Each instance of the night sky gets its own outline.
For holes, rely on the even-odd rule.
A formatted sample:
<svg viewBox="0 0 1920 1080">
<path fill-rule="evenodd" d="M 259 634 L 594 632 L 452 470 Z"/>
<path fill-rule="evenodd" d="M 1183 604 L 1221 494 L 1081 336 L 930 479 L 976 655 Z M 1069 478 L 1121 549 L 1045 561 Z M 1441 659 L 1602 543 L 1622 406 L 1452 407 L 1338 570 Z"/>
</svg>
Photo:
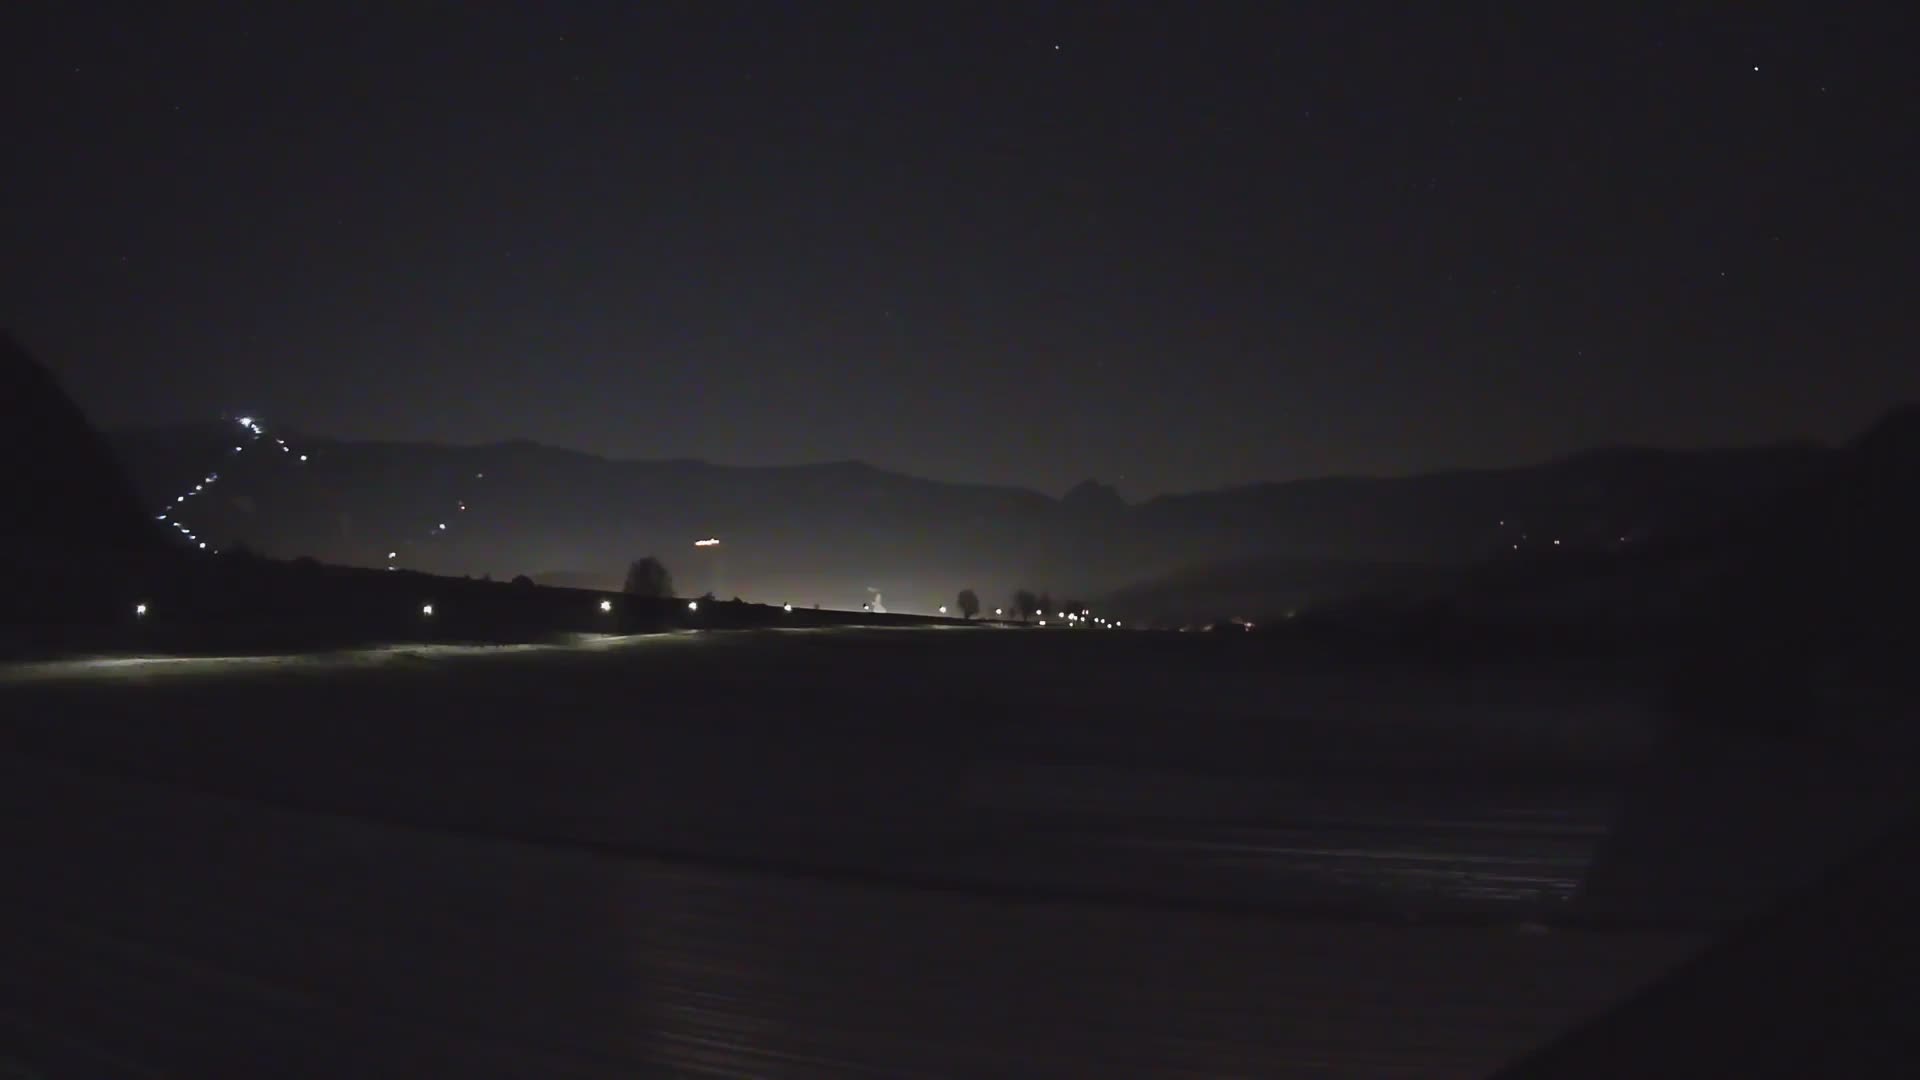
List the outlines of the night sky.
<svg viewBox="0 0 1920 1080">
<path fill-rule="evenodd" d="M 1537 3 L 1008 6 L 438 3 L 191 5 L 27 2 L 1 18 L 7 67 L 0 313 L 102 425 L 211 419 L 242 408 L 285 428 L 346 437 L 476 442 L 521 437 L 607 454 L 777 464 L 852 458 L 938 478 L 1063 488 L 1092 475 L 1136 496 L 1269 479 L 1526 462 L 1601 443 L 1694 445 L 1847 435 L 1920 388 L 1915 141 L 1920 119 L 1911 29 L 1848 12 L 1779 17 L 1748 5 L 1684 5 L 1685 15 Z"/>
</svg>

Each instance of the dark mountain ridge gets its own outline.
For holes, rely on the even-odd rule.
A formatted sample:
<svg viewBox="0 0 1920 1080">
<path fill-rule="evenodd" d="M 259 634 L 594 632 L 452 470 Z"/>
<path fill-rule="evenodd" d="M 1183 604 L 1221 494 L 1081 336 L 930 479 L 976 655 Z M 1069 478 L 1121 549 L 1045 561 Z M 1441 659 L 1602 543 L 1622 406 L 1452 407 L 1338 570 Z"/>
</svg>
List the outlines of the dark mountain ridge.
<svg viewBox="0 0 1920 1080">
<path fill-rule="evenodd" d="M 193 425 L 116 431 L 110 438 L 148 504 L 157 505 L 222 460 L 222 497 L 196 509 L 200 533 L 281 557 L 308 554 L 330 562 L 378 566 L 394 551 L 399 565 L 441 573 L 507 576 L 522 572 L 617 585 L 628 561 L 651 552 L 664 558 L 684 589 L 776 601 L 855 607 L 877 589 L 894 610 L 931 610 L 963 587 L 975 587 L 989 604 L 1023 584 L 1083 596 L 1201 566 L 1276 559 L 1301 566 L 1359 564 L 1455 566 L 1552 543 L 1593 547 L 1698 527 L 1815 472 L 1835 451 L 1803 443 L 1704 452 L 1607 447 L 1540 465 L 1395 477 L 1332 477 L 1165 496 L 1130 505 L 1113 488 L 1088 480 L 1060 499 L 1026 489 L 929 481 L 854 461 L 791 466 L 731 466 L 696 460 L 623 461 L 522 441 L 472 446 L 351 442 L 269 431 L 310 456 L 233 451 L 235 426 Z M 718 548 L 694 549 L 694 539 L 721 537 Z"/>
</svg>

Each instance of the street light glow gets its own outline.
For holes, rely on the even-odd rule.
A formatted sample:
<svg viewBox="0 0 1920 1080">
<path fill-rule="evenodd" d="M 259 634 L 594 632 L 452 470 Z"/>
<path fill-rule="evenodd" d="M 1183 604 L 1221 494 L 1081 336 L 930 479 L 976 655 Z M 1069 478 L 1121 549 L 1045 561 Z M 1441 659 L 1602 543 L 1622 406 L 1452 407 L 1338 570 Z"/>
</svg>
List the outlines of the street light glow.
<svg viewBox="0 0 1920 1080">
<path fill-rule="evenodd" d="M 434 606 L 431 602 L 422 605 L 421 612 L 423 616 L 430 617 L 434 615 Z"/>
<path fill-rule="evenodd" d="M 937 608 L 939 614 L 943 615 L 947 614 L 947 606 L 942 605 Z"/>
<path fill-rule="evenodd" d="M 689 601 L 686 608 L 691 612 L 698 612 L 698 601 Z"/>
<path fill-rule="evenodd" d="M 612 604 L 610 599 L 602 599 L 599 603 L 599 610 L 603 613 L 608 613 L 612 611 Z"/>
<path fill-rule="evenodd" d="M 791 603 L 785 603 L 783 606 L 783 611 L 790 614 L 793 610 L 793 607 Z"/>
<path fill-rule="evenodd" d="M 139 602 L 134 605 L 134 612 L 137 617 L 144 617 L 148 611 L 148 605 L 144 602 Z"/>
</svg>

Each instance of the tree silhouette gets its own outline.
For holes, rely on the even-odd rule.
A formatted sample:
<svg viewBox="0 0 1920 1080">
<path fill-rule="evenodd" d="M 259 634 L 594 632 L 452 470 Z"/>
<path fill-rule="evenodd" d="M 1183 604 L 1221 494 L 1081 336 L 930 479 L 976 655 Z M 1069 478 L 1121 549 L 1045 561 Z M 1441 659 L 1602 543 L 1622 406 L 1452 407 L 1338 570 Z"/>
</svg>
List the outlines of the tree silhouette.
<svg viewBox="0 0 1920 1080">
<path fill-rule="evenodd" d="M 518 587 L 531 588 L 534 584 L 533 580 L 525 574 L 515 575 L 511 582 L 513 586 Z"/>
<path fill-rule="evenodd" d="M 963 618 L 970 620 L 980 613 L 980 603 L 976 592 L 970 588 L 960 590 L 957 598 L 958 606 Z"/>
<path fill-rule="evenodd" d="M 624 592 L 631 596 L 660 599 L 673 597 L 673 587 L 670 575 L 660 560 L 650 555 L 631 563 L 626 577 Z"/>
<path fill-rule="evenodd" d="M 1041 610 L 1041 600 L 1032 590 L 1017 590 L 1013 597 L 1013 609 L 1022 620 L 1028 619 Z"/>
</svg>

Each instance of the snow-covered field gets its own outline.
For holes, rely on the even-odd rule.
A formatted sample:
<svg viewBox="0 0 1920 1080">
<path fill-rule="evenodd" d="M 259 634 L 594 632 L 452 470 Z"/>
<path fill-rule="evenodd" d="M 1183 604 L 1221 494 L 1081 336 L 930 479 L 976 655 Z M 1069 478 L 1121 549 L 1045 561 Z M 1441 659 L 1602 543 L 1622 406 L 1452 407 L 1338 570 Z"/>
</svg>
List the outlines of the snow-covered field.
<svg viewBox="0 0 1920 1080">
<path fill-rule="evenodd" d="M 1423 916 L 1476 912 L 1529 920 L 1570 897 L 1616 806 L 1622 774 L 1649 745 L 1648 721 L 1632 687 L 1605 678 L 1290 661 L 1271 646 L 1121 635 L 902 630 L 672 635 L 582 639 L 568 646 L 411 646 L 287 657 L 106 658 L 21 665 L 0 672 L 30 747 L 71 760 L 297 806 L 637 852 L 1037 890 Z"/>
<path fill-rule="evenodd" d="M 0 811 L 10 823 L 9 940 L 0 959 L 0 1044 L 76 1075 L 229 1074 L 268 1062 L 274 1075 L 622 1075 L 672 1067 L 681 1075 L 1164 1075 L 1478 1076 L 1642 985 L 1698 947 L 1699 933 L 1546 928 L 1580 879 L 1652 737 L 1642 694 L 1626 680 L 1591 673 L 1446 670 L 1288 659 L 1267 648 L 1153 637 L 922 630 L 714 634 L 584 640 L 566 648 L 399 648 L 288 658 L 71 661 L 5 669 Z"/>
</svg>

